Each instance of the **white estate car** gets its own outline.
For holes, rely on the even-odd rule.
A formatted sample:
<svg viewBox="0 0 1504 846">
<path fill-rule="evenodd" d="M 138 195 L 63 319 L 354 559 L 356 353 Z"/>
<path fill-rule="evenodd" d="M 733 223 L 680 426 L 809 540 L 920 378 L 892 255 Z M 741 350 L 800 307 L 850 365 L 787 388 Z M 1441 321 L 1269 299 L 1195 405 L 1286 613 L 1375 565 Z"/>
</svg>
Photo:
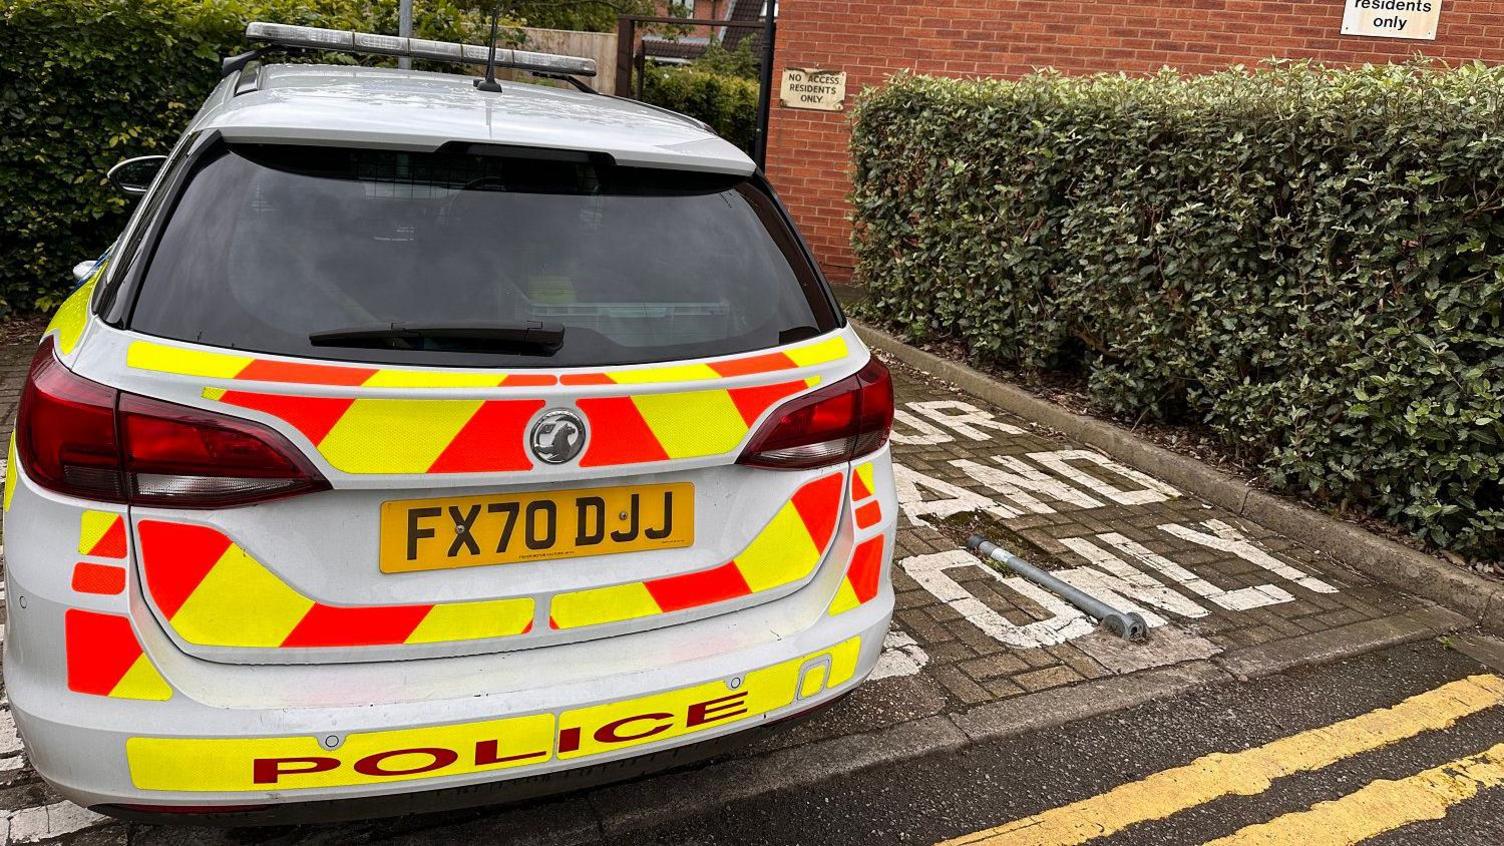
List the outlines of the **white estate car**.
<svg viewBox="0 0 1504 846">
<path fill-rule="evenodd" d="M 619 98 L 514 82 L 486 92 L 461 74 L 252 62 L 226 75 L 153 179 L 125 233 L 48 326 L 26 384 L 4 486 L 7 619 L 4 686 L 34 768 L 71 801 L 114 815 L 217 814 L 223 819 L 337 818 L 531 795 L 645 770 L 691 756 L 688 747 L 817 708 L 852 690 L 875 665 L 894 604 L 888 577 L 897 514 L 887 440 L 893 411 L 890 378 L 849 327 L 790 220 L 749 158 L 693 120 Z"/>
</svg>

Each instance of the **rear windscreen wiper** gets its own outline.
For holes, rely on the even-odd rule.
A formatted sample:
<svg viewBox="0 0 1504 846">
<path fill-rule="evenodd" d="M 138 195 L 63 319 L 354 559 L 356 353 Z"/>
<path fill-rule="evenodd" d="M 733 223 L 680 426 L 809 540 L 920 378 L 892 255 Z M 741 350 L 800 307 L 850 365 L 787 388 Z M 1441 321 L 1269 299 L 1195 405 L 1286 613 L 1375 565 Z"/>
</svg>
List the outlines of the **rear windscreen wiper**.
<svg viewBox="0 0 1504 846">
<path fill-rule="evenodd" d="M 514 323 L 462 322 L 435 324 L 379 324 L 316 332 L 309 335 L 309 342 L 315 346 L 442 351 L 474 351 L 551 356 L 562 346 L 565 328 L 562 324 L 527 321 Z"/>
</svg>

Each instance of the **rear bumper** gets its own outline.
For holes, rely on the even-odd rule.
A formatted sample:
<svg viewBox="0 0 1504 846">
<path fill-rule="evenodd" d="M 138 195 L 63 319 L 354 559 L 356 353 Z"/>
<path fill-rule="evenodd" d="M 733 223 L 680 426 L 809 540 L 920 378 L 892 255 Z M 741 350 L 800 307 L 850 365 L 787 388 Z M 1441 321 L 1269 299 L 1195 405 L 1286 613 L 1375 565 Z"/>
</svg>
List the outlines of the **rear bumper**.
<svg viewBox="0 0 1504 846">
<path fill-rule="evenodd" d="M 295 708 L 213 708 L 177 695 L 165 702 L 83 698 L 46 685 L 45 680 L 12 671 L 8 637 L 6 678 L 15 719 L 36 770 L 63 795 L 80 805 L 227 806 L 302 804 L 439 791 L 442 800 L 499 801 L 584 786 L 590 779 L 562 777 L 568 771 L 586 769 L 617 778 L 650 769 L 638 765 L 658 755 L 666 766 L 681 763 L 683 756 L 657 754 L 720 738 L 815 708 L 850 691 L 868 674 L 878 657 L 892 607 L 891 593 L 850 613 L 827 618 L 797 635 L 689 661 L 657 673 L 603 674 L 586 690 L 571 685 L 551 690 L 545 680 L 521 694 L 468 696 L 387 704 L 356 701 L 340 706 Z M 547 699 L 549 707 L 518 707 L 522 701 Z M 504 673 L 505 656 L 486 656 Z M 402 675 L 401 664 L 388 664 L 392 676 Z M 636 762 L 614 770 L 604 764 Z M 369 805 L 359 816 L 379 813 Z"/>
<path fill-rule="evenodd" d="M 319 800 L 289 796 L 285 802 L 213 809 L 193 809 L 188 813 L 181 807 L 141 805 L 95 805 L 92 810 L 126 820 L 155 824 L 184 824 L 230 827 L 344 822 L 412 814 L 424 814 L 489 805 L 505 805 L 577 790 L 584 790 L 665 770 L 686 767 L 729 752 L 750 741 L 758 732 L 774 732 L 817 714 L 846 697 L 849 692 L 759 727 L 601 763 L 594 763 L 551 772 L 440 788 L 415 785 L 412 793 Z"/>
<path fill-rule="evenodd" d="M 882 480 L 884 520 L 857 533 L 842 531 L 810 582 L 788 595 L 754 606 L 657 629 L 493 654 L 339 664 L 261 665 L 219 663 L 185 654 L 154 621 L 137 584 L 113 593 L 88 592 L 75 584 L 81 502 L 39 493 L 20 476 L 7 518 L 7 621 L 3 663 L 5 690 L 33 767 L 64 796 L 81 805 L 117 813 L 121 806 L 147 806 L 153 810 L 261 807 L 250 817 L 328 819 L 398 813 L 422 807 L 490 802 L 533 796 L 683 763 L 701 750 L 691 748 L 817 708 L 850 691 L 867 676 L 878 658 L 894 604 L 888 573 L 896 521 L 890 481 Z M 848 568 L 864 535 L 884 548 L 872 595 L 854 598 Z M 91 670 L 115 663 L 103 686 Z"/>
</svg>

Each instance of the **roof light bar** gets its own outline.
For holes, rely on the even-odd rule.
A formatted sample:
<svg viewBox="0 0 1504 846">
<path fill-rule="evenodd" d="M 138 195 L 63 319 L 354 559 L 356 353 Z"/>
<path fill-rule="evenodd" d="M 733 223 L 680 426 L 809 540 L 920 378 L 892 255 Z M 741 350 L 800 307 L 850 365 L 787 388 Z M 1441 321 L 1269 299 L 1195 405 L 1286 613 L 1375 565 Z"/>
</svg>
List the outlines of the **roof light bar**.
<svg viewBox="0 0 1504 846">
<path fill-rule="evenodd" d="M 452 63 L 486 64 L 489 50 L 486 46 L 454 43 L 323 28 L 256 21 L 247 24 L 246 37 L 252 41 L 289 47 L 352 53 L 406 57 Z M 591 59 L 503 48 L 497 48 L 496 66 L 545 73 L 595 77 L 598 65 Z"/>
</svg>

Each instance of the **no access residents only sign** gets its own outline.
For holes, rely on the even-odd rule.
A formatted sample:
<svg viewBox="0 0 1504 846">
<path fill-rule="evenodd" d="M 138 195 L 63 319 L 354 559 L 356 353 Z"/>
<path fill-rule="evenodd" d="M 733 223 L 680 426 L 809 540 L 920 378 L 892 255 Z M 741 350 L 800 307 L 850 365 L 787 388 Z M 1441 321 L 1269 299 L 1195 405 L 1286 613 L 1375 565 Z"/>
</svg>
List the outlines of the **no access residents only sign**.
<svg viewBox="0 0 1504 846">
<path fill-rule="evenodd" d="M 1345 35 L 1430 40 L 1436 39 L 1442 0 L 1346 0 L 1341 32 Z"/>
</svg>

